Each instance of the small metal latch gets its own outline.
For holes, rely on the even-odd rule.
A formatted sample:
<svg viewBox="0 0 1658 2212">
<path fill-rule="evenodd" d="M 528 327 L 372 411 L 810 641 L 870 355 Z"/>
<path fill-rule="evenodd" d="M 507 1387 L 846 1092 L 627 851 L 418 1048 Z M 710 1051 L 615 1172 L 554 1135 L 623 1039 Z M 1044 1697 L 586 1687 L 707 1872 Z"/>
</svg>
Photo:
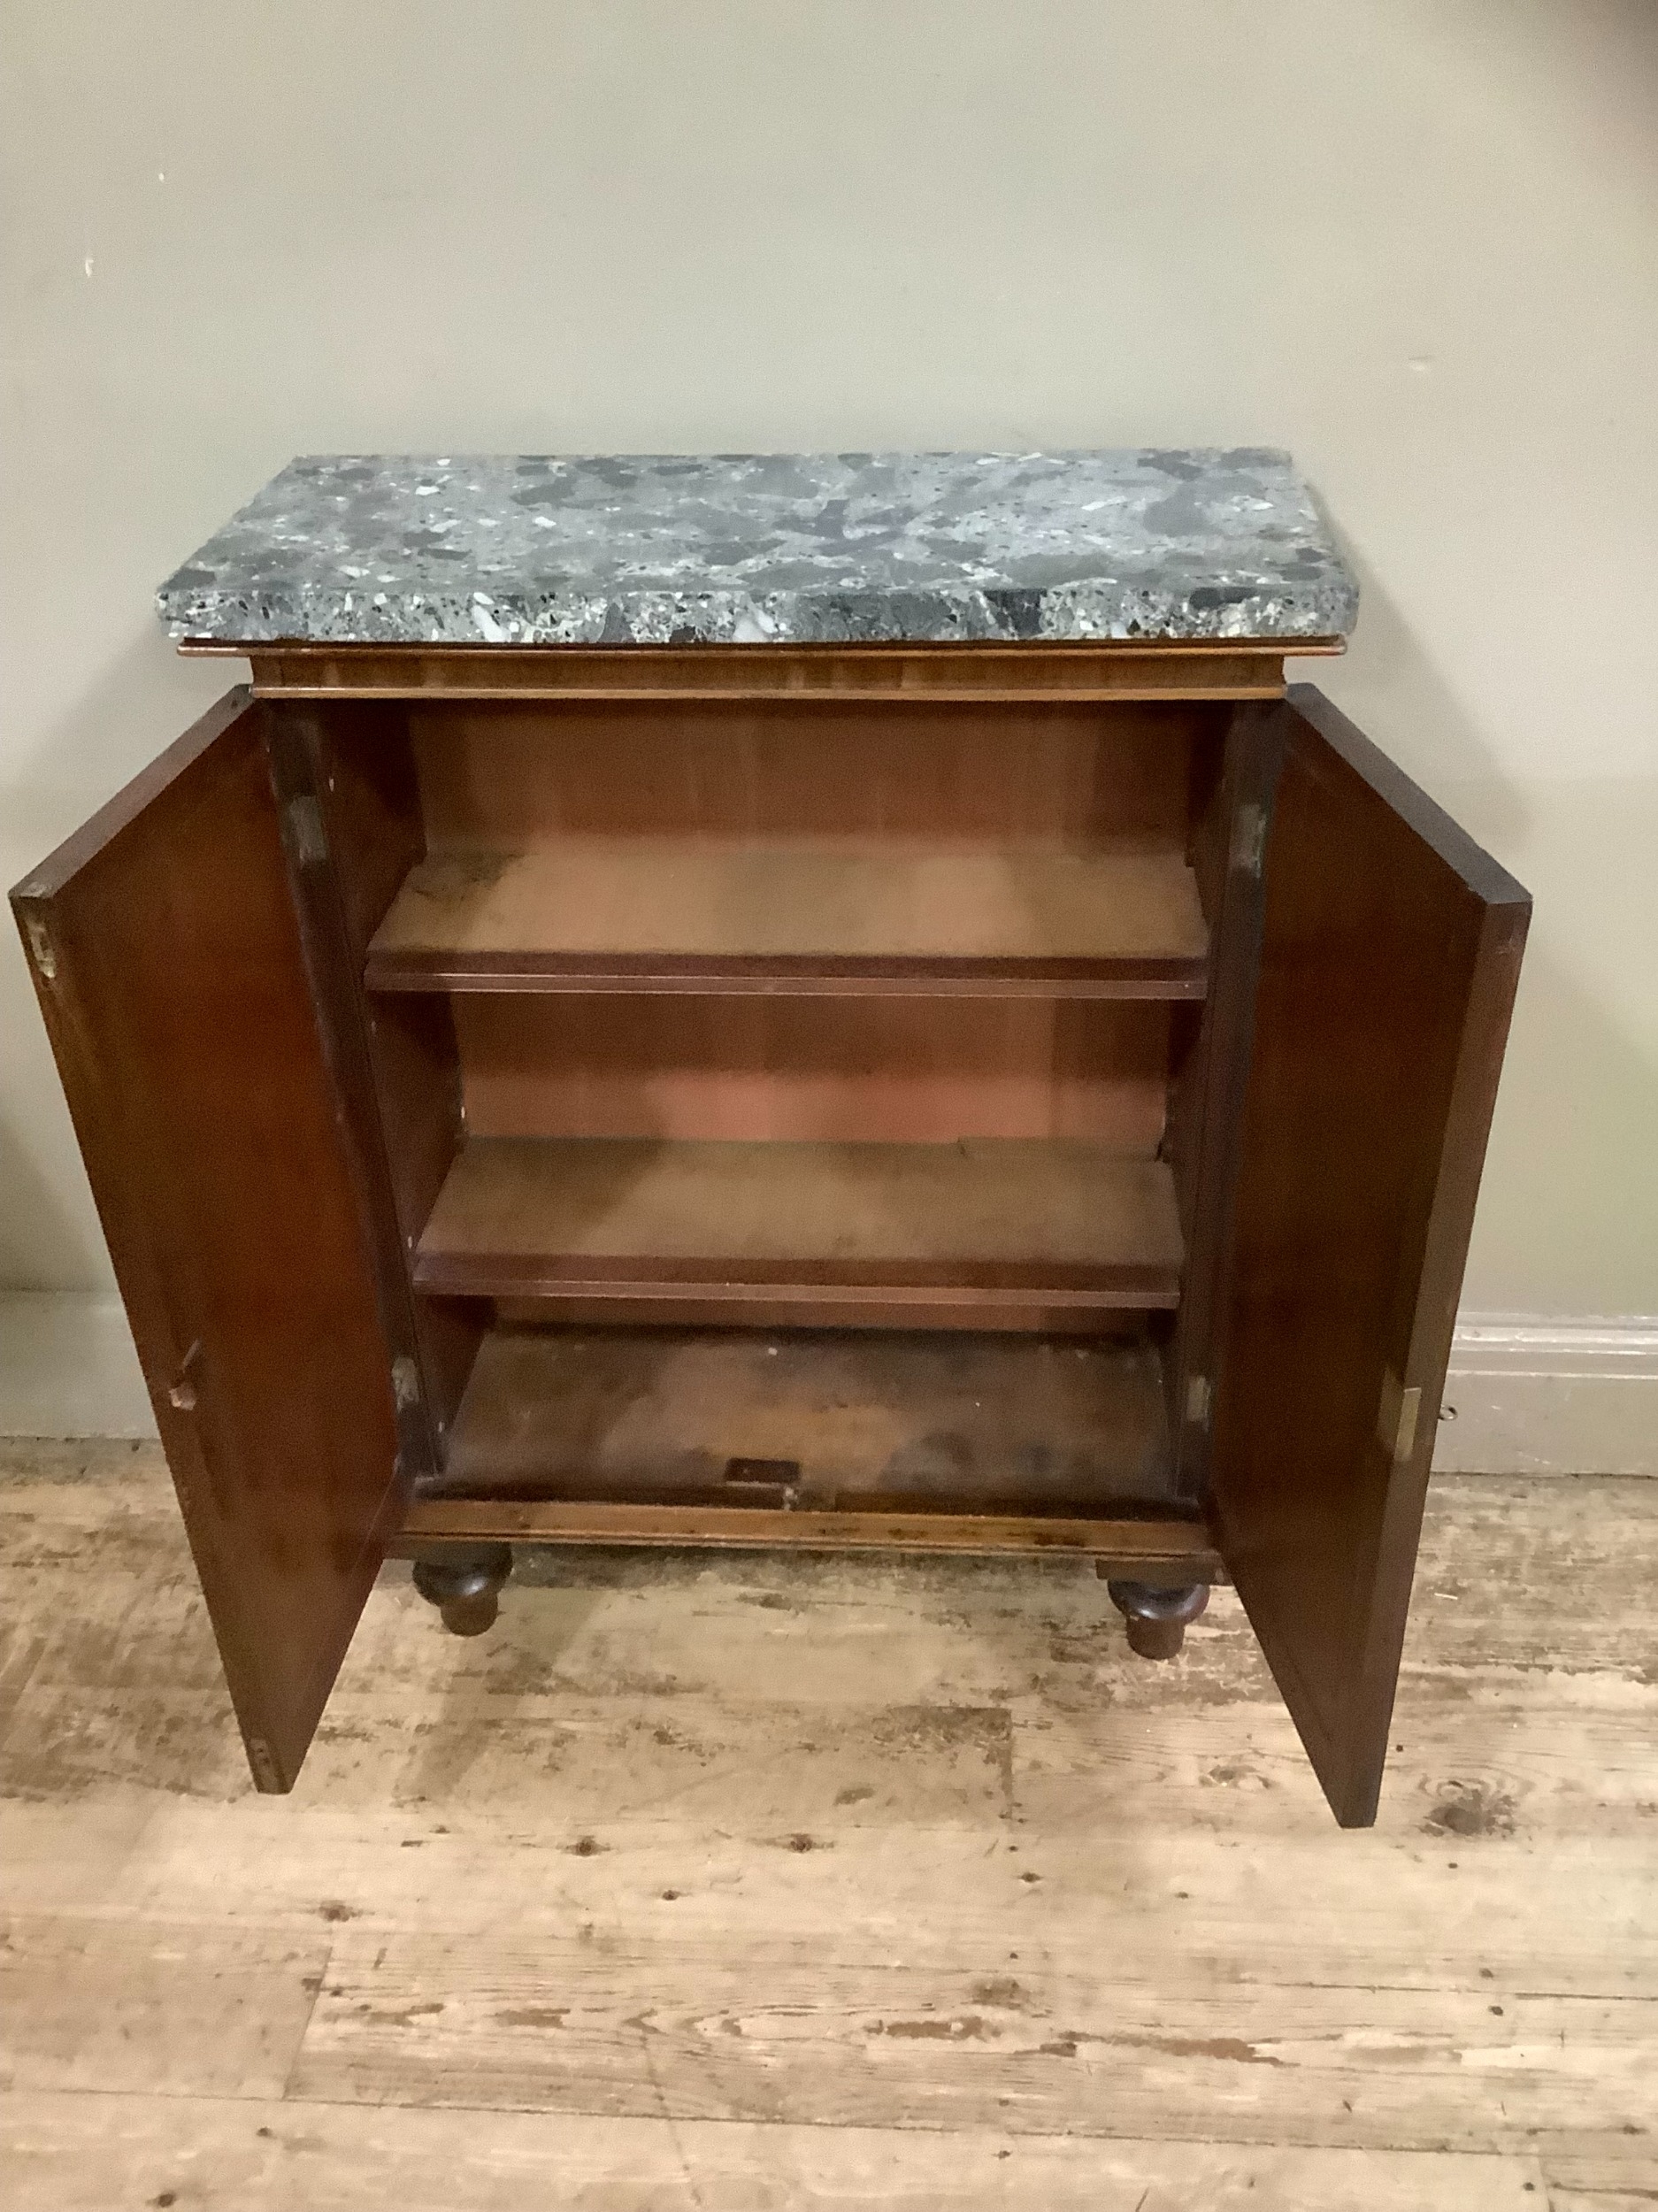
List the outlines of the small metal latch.
<svg viewBox="0 0 1658 2212">
<path fill-rule="evenodd" d="M 1201 1375 L 1194 1375 L 1188 1378 L 1186 1402 L 1186 1420 L 1187 1425 L 1198 1427 L 1207 1427 L 1209 1418 L 1212 1394 L 1209 1379 Z"/>
<path fill-rule="evenodd" d="M 302 867 L 321 865 L 326 859 L 326 843 L 319 803 L 312 795 L 299 794 L 286 800 L 283 810 L 288 843 L 295 864 Z"/>
<path fill-rule="evenodd" d="M 739 1494 L 740 1502 L 746 1505 L 779 1507 L 791 1510 L 796 1502 L 801 1475 L 800 1463 L 794 1460 L 738 1457 L 728 1459 L 724 1472 L 725 1488 Z"/>
<path fill-rule="evenodd" d="M 1240 805 L 1234 816 L 1231 850 L 1231 865 L 1233 871 L 1256 875 L 1262 871 L 1268 818 L 1264 808 L 1257 803 L 1248 802 Z"/>
<path fill-rule="evenodd" d="M 181 1362 L 177 1377 L 167 1391 L 168 1401 L 174 1409 L 188 1413 L 196 1410 L 198 1396 L 196 1375 L 202 1360 L 203 1346 L 199 1338 L 193 1341 Z"/>
<path fill-rule="evenodd" d="M 1377 1436 L 1396 1467 L 1408 1463 L 1413 1455 L 1422 1402 L 1422 1390 L 1418 1386 L 1405 1386 L 1391 1368 L 1385 1371 L 1377 1424 Z"/>
</svg>

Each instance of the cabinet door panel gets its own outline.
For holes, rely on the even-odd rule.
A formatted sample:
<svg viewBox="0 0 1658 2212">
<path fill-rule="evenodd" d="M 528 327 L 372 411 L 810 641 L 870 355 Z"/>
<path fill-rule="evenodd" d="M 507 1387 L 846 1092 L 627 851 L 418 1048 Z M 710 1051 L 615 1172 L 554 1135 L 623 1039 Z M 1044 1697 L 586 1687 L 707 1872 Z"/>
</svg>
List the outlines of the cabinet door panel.
<svg viewBox="0 0 1658 2212">
<path fill-rule="evenodd" d="M 1332 1805 L 1343 1824 L 1366 1825 L 1375 1815 L 1436 1425 L 1477 1191 L 1530 908 L 1524 891 L 1311 687 L 1293 687 L 1266 735 L 1272 759 L 1252 1008 L 1219 1280 L 1209 1490 L 1220 1548 Z"/>
<path fill-rule="evenodd" d="M 392 1385 L 358 1184 L 312 1003 L 257 709 L 244 690 L 231 693 L 12 894 L 141 1358 L 257 1783 L 266 1790 L 290 1787 L 401 1509 Z"/>
</svg>

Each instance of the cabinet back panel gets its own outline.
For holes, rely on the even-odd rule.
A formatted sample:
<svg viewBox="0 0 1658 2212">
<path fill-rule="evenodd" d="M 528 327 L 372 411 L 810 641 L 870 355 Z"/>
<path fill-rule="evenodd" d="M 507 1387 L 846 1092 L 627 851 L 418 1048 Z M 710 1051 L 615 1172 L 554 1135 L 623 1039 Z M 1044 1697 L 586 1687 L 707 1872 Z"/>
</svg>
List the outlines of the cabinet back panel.
<svg viewBox="0 0 1658 2212">
<path fill-rule="evenodd" d="M 1185 846 L 1192 802 L 1194 753 L 1209 754 L 1225 711 L 1209 705 L 1040 706 L 762 704 L 701 703 L 416 706 L 411 712 L 430 849 L 531 850 L 573 834 L 898 837 L 986 844 L 1072 844 L 1128 838 Z"/>
<path fill-rule="evenodd" d="M 1184 1011 L 1155 1002 L 662 996 L 464 996 L 453 1000 L 469 1133 L 478 1136 L 950 1141 L 965 1137 L 1079 1137 L 1149 1156 L 1162 1139 L 1168 1092 L 1171 1033 Z"/>
</svg>

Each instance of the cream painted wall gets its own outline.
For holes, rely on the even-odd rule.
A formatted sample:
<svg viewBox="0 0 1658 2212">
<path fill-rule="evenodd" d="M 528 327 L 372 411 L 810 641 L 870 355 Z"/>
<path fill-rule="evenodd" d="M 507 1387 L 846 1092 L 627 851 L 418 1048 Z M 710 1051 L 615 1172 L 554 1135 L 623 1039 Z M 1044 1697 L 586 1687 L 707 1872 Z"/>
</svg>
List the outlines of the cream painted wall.
<svg viewBox="0 0 1658 2212">
<path fill-rule="evenodd" d="M 225 674 L 174 662 L 149 611 L 152 585 L 296 450 L 1278 442 L 1297 451 L 1361 569 L 1366 601 L 1351 657 L 1310 672 L 1532 886 L 1539 909 L 1468 1283 L 1469 1305 L 1554 1315 L 1658 1313 L 1658 9 L 1648 0 L 10 0 L 1 28 L 4 334 L 0 458 L 0 874 L 12 881 L 192 717 Z M 73 1289 L 107 1283 L 107 1264 L 19 953 L 7 937 L 0 964 L 0 1284 Z"/>
</svg>

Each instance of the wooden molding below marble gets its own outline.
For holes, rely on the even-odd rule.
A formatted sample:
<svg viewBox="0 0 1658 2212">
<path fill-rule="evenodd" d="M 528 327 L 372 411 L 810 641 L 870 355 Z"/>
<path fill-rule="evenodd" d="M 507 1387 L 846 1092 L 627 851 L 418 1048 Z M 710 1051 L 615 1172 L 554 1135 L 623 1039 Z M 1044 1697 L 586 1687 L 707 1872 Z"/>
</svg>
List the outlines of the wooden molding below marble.
<svg viewBox="0 0 1658 2212">
<path fill-rule="evenodd" d="M 762 699 L 917 702 L 999 702 L 1277 698 L 1285 691 L 1285 658 L 1339 655 L 1345 641 L 1335 637 L 1286 640 L 1115 641 L 1029 644 L 610 647 L 425 646 L 182 639 L 182 656 L 249 658 L 257 695 L 292 697 L 441 697 L 447 699 Z"/>
</svg>

